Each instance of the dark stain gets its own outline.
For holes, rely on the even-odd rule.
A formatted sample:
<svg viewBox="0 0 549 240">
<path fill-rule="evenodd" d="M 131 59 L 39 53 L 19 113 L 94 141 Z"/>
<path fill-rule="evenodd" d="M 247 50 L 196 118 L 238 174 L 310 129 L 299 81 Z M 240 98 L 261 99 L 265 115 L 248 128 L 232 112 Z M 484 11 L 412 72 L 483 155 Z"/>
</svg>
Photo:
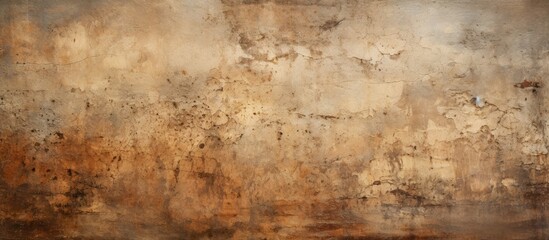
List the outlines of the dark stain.
<svg viewBox="0 0 549 240">
<path fill-rule="evenodd" d="M 268 1 L 264 0 L 243 0 L 242 3 L 243 4 L 247 5 L 252 4 L 260 4 Z"/>
<path fill-rule="evenodd" d="M 94 1 L 92 2 L 80 0 L 73 1 L 69 3 L 65 3 L 59 0 L 50 0 L 46 1 L 38 1 L 26 2 L 28 11 L 28 16 L 32 18 L 32 21 L 40 26 L 45 31 L 51 29 L 68 22 L 77 20 L 83 16 L 87 16 L 94 12 L 94 10 L 102 7 L 106 2 L 103 0 Z M 25 2 L 11 1 L 20 6 Z M 59 7 L 60 4 L 64 4 L 64 7 Z"/>
<path fill-rule="evenodd" d="M 530 183 L 525 186 L 523 190 L 524 191 L 523 195 L 525 199 L 529 201 L 535 207 L 542 207 L 546 205 L 549 205 L 549 182 L 543 182 L 541 183 Z"/>
<path fill-rule="evenodd" d="M 334 223 L 318 223 L 320 224 L 308 225 L 306 227 L 308 231 L 318 232 L 327 231 L 331 231 L 339 229 L 343 229 L 347 227 L 346 226 L 342 224 Z"/>
<path fill-rule="evenodd" d="M 48 202 L 47 198 L 51 196 L 50 192 L 45 191 L 38 186 L 25 184 L 15 187 L 6 186 L 4 181 L 0 178 L 0 212 L 14 214 L 4 215 L 0 218 L 0 239 L 57 239 L 64 235 L 65 231 L 70 231 L 74 228 L 72 216 L 56 213 L 53 207 L 48 204 L 43 204 Z"/>
<path fill-rule="evenodd" d="M 496 33 L 490 32 L 479 31 L 474 27 L 470 27 L 472 28 L 467 28 L 463 30 L 463 35 L 461 40 L 459 43 L 463 45 L 467 48 L 474 50 L 484 49 L 490 47 L 496 47 L 501 40 Z"/>
<path fill-rule="evenodd" d="M 60 139 L 64 139 L 64 134 L 58 131 L 54 133 L 56 134 L 55 135 Z"/>
<path fill-rule="evenodd" d="M 422 204 L 425 199 L 425 197 L 413 194 L 410 193 L 399 188 L 396 189 L 389 192 L 394 195 L 398 198 L 400 206 L 418 206 L 422 205 Z"/>
<path fill-rule="evenodd" d="M 428 240 L 447 239 L 452 239 L 454 238 L 449 238 L 446 236 L 429 235 L 425 236 L 421 236 L 413 234 L 392 235 L 388 234 L 370 234 L 372 235 L 356 236 L 347 236 L 330 238 L 330 239 L 347 240 L 425 240 L 430 239 Z"/>
<path fill-rule="evenodd" d="M 319 28 L 324 31 L 327 31 L 332 29 L 335 28 L 340 25 L 341 22 L 345 20 L 345 19 L 338 20 L 332 19 L 327 21 L 322 25 Z"/>
<path fill-rule="evenodd" d="M 253 63 L 254 59 L 253 58 L 241 57 L 239 59 L 239 63 L 245 65 L 251 65 L 249 64 Z"/>
<path fill-rule="evenodd" d="M 212 181 L 216 178 L 215 174 L 211 173 L 203 172 L 200 172 L 196 173 L 199 178 L 208 179 L 210 179 Z"/>
<path fill-rule="evenodd" d="M 335 119 L 339 119 L 338 117 L 330 115 L 319 115 L 317 116 L 325 120 Z"/>
<path fill-rule="evenodd" d="M 179 182 L 178 178 L 179 178 L 180 171 L 180 167 L 178 165 L 174 170 L 174 177 L 177 184 Z"/>
<path fill-rule="evenodd" d="M 385 155 L 389 160 L 389 164 L 390 162 L 393 171 L 399 171 L 402 167 L 402 162 L 401 157 L 403 153 L 402 152 L 402 144 L 400 141 L 396 141 L 398 142 L 393 143 L 389 151 L 385 153 Z"/>
<path fill-rule="evenodd" d="M 205 230 L 201 231 L 192 230 L 184 228 L 181 231 L 181 226 L 172 226 L 173 229 L 180 229 L 180 237 L 175 239 L 231 239 L 235 233 L 238 228 L 235 227 L 231 228 L 215 226 L 210 227 Z M 165 235 L 170 236 L 170 233 Z"/>
<path fill-rule="evenodd" d="M 522 221 L 514 222 L 513 227 L 519 229 L 526 229 L 537 230 L 541 230 L 549 228 L 549 222 L 547 221 L 543 218 L 538 218 L 540 219 L 531 219 Z"/>
<path fill-rule="evenodd" d="M 240 34 L 239 43 L 240 45 L 243 50 L 247 50 L 251 48 L 256 45 L 255 44 L 254 41 L 251 40 L 243 33 Z"/>
<path fill-rule="evenodd" d="M 75 188 L 76 189 L 70 189 L 72 190 L 64 194 L 74 200 L 79 201 L 85 198 L 86 196 L 86 192 L 85 194 L 84 190 Z"/>
<path fill-rule="evenodd" d="M 56 223 L 56 220 L 51 218 L 43 219 L 24 220 L 5 218 L 0 220 L 0 239 L 50 239 L 63 236 L 63 228 Z"/>
<path fill-rule="evenodd" d="M 256 5 L 260 4 L 273 3 L 279 5 L 301 6 L 322 5 L 320 1 L 318 0 L 222 0 L 222 3 L 229 6 L 246 5 Z"/>
<path fill-rule="evenodd" d="M 522 81 L 522 82 L 514 84 L 514 87 L 521 88 L 521 89 L 530 88 L 538 88 L 542 87 L 541 83 L 536 81 L 530 81 L 526 79 Z"/>
</svg>

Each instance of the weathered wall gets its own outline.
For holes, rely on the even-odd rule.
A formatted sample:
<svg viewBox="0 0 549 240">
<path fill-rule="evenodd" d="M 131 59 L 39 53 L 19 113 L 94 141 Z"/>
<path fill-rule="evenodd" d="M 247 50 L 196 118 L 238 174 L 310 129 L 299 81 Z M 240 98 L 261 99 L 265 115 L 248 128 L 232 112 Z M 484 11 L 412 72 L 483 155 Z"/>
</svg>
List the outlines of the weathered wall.
<svg viewBox="0 0 549 240">
<path fill-rule="evenodd" d="M 549 233 L 548 107 L 546 80 L 549 73 L 549 1 L 520 0 L 482 1 L 208 0 L 123 1 L 119 0 L 2 0 L 0 10 L 0 239 L 56 238 L 123 239 L 215 238 L 254 239 L 347 237 L 384 238 L 489 238 L 548 239 Z"/>
</svg>

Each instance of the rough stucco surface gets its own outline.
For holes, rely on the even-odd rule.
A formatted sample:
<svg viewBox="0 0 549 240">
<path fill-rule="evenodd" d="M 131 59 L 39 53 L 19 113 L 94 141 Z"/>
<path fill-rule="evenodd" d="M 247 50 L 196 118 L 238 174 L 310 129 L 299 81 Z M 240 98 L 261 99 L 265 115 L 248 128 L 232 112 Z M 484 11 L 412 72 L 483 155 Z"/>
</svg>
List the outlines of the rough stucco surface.
<svg viewBox="0 0 549 240">
<path fill-rule="evenodd" d="M 5 0 L 0 3 L 0 239 L 41 239 L 64 238 L 95 239 L 223 239 L 390 238 L 549 239 L 548 99 L 549 49 L 549 2 L 524 0 L 478 1 L 208 0 L 118 1 Z"/>
</svg>

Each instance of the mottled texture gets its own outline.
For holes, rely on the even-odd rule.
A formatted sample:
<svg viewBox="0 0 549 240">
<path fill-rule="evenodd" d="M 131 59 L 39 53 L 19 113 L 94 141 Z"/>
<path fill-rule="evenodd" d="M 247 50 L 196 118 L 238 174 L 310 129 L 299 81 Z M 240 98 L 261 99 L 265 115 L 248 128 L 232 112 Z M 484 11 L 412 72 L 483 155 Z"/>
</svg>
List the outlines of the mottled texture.
<svg viewBox="0 0 549 240">
<path fill-rule="evenodd" d="M 549 163 L 547 159 L 549 136 L 549 85 L 549 1 L 522 0 L 476 1 L 243 0 L 2 0 L 0 10 L 0 239 L 309 239 L 316 238 L 371 239 L 413 238 L 468 239 L 549 239 Z"/>
</svg>

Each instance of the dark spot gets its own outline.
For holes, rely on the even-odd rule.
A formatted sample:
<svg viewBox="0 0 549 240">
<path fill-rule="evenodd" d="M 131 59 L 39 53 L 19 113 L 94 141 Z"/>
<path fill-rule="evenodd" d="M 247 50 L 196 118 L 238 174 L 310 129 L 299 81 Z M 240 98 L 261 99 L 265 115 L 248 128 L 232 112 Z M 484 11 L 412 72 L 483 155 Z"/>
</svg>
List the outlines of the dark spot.
<svg viewBox="0 0 549 240">
<path fill-rule="evenodd" d="M 514 84 L 514 87 L 521 88 L 521 89 L 530 88 L 539 88 L 541 87 L 541 83 L 536 81 L 531 81 L 524 79 L 522 82 Z"/>
<path fill-rule="evenodd" d="M 178 177 L 180 173 L 180 168 L 178 165 L 174 171 L 174 173 L 175 181 L 178 182 Z"/>
<path fill-rule="evenodd" d="M 378 180 L 377 180 L 373 182 L 373 185 L 379 185 L 382 183 Z"/>
<path fill-rule="evenodd" d="M 65 195 L 70 197 L 74 199 L 81 199 L 85 197 L 86 195 L 86 193 L 81 189 L 72 189 L 72 190 L 66 193 L 65 194 Z"/>
<path fill-rule="evenodd" d="M 389 192 L 393 194 L 398 198 L 398 199 L 401 205 L 408 206 L 420 206 L 423 202 L 425 199 L 425 197 L 418 195 L 413 194 L 398 188 Z"/>
<path fill-rule="evenodd" d="M 64 134 L 60 132 L 55 132 L 55 133 L 59 139 L 64 139 Z"/>
<path fill-rule="evenodd" d="M 337 119 L 337 117 L 329 115 L 319 115 L 319 117 L 326 120 L 333 119 Z"/>
<path fill-rule="evenodd" d="M 476 105 L 477 97 L 474 97 L 470 99 L 469 102 L 474 105 Z M 456 115 L 453 116 L 456 117 Z"/>
<path fill-rule="evenodd" d="M 327 21 L 322 25 L 320 27 L 321 30 L 325 31 L 330 30 L 338 26 L 344 19 L 338 20 L 332 19 Z"/>
<path fill-rule="evenodd" d="M 200 145 L 199 143 L 199 148 L 202 149 L 206 146 L 204 145 L 206 144 L 202 143 Z"/>
<path fill-rule="evenodd" d="M 36 170 L 33 166 L 32 171 L 33 172 L 37 171 Z"/>
<path fill-rule="evenodd" d="M 72 170 L 71 169 L 67 169 L 67 172 L 68 176 L 72 176 Z"/>
</svg>

